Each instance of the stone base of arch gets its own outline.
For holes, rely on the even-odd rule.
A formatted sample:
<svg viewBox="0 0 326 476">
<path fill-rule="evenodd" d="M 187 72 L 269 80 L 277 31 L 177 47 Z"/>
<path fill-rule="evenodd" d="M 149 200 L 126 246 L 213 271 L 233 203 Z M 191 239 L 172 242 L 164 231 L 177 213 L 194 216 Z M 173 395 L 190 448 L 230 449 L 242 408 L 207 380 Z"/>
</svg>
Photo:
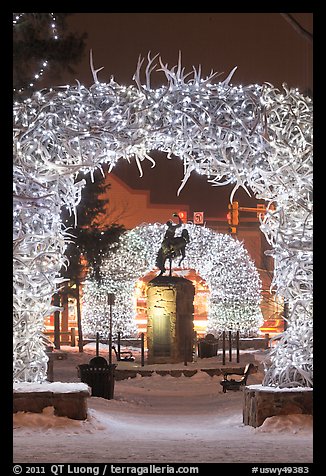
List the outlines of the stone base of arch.
<svg viewBox="0 0 326 476">
<path fill-rule="evenodd" d="M 259 385 L 252 385 L 244 387 L 243 423 L 250 426 L 257 427 L 261 426 L 267 418 L 280 415 L 301 414 L 313 415 L 313 392 L 312 388 L 301 387 L 299 388 L 286 388 L 270 387 Z"/>
<path fill-rule="evenodd" d="M 191 281 L 184 278 L 171 276 L 160 276 L 155 278 L 148 283 L 147 298 L 147 313 L 148 317 L 147 332 L 148 364 L 159 363 L 191 362 L 193 358 L 194 334 L 193 320 L 194 308 L 193 304 L 195 289 Z"/>
</svg>

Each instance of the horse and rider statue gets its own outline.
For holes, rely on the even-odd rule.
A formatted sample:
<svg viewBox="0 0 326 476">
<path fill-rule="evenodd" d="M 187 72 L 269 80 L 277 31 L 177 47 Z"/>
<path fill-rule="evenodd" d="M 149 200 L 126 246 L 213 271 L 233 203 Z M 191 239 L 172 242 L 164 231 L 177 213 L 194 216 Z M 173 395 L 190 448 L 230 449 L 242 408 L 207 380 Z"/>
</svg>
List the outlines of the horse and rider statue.
<svg viewBox="0 0 326 476">
<path fill-rule="evenodd" d="M 188 230 L 183 228 L 181 236 L 175 236 L 176 229 L 181 227 L 183 223 L 180 217 L 177 213 L 173 213 L 173 217 L 178 217 L 178 224 L 175 224 L 173 221 L 169 220 L 166 223 L 167 227 L 161 247 L 158 252 L 156 260 L 156 265 L 161 271 L 160 276 L 164 274 L 166 270 L 165 266 L 166 260 L 169 260 L 169 276 L 173 275 L 172 274 L 172 259 L 180 257 L 179 261 L 178 266 L 180 266 L 185 257 L 185 249 L 187 244 L 190 240 Z"/>
</svg>

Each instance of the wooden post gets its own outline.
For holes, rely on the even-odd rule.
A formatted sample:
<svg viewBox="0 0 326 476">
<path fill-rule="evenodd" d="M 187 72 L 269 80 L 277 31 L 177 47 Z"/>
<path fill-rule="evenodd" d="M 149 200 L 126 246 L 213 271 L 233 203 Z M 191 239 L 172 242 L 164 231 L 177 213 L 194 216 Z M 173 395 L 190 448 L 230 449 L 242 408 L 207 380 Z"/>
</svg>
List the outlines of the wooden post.
<svg viewBox="0 0 326 476">
<path fill-rule="evenodd" d="M 78 343 L 79 353 L 83 353 L 84 348 L 83 347 L 83 337 L 81 320 L 81 316 L 80 297 L 80 286 L 79 281 L 76 281 L 76 304 L 77 314 L 78 334 Z"/>
<path fill-rule="evenodd" d="M 71 347 L 75 347 L 76 345 L 76 330 L 73 326 L 71 329 Z"/>
<path fill-rule="evenodd" d="M 184 365 L 187 366 L 187 336 L 185 332 L 184 339 Z"/>
<path fill-rule="evenodd" d="M 269 333 L 265 333 L 265 346 L 264 346 L 266 350 L 268 349 L 270 344 L 269 337 Z"/>
<path fill-rule="evenodd" d="M 225 331 L 223 331 L 222 336 L 222 354 L 223 358 L 222 362 L 224 366 L 225 364 L 225 339 L 226 341 L 225 336 L 226 338 L 225 333 Z"/>
<path fill-rule="evenodd" d="M 110 315 L 109 320 L 110 318 L 109 329 L 109 364 L 112 364 L 112 306 L 110 303 Z"/>
<path fill-rule="evenodd" d="M 107 298 L 108 296 L 108 303 L 110 308 L 109 319 L 109 364 L 112 364 L 112 320 L 112 307 L 114 303 L 114 301 L 115 295 L 112 293 L 108 293 Z"/>
<path fill-rule="evenodd" d="M 120 361 L 121 353 L 121 333 L 122 332 L 118 331 L 117 336 L 117 360 Z"/>
<path fill-rule="evenodd" d="M 141 333 L 141 366 L 144 366 L 144 333 Z"/>
<path fill-rule="evenodd" d="M 69 319 L 68 292 L 68 282 L 65 282 L 64 288 L 63 288 L 62 292 L 60 292 L 61 301 L 61 305 L 63 309 L 61 313 L 61 332 L 65 332 L 69 331 Z"/>
<path fill-rule="evenodd" d="M 49 359 L 48 362 L 47 375 L 47 379 L 49 382 L 53 382 L 54 378 L 54 368 L 53 370 L 54 365 L 53 358 L 48 354 Z"/>
<path fill-rule="evenodd" d="M 96 356 L 99 356 L 99 332 L 97 332 L 96 335 Z"/>
<path fill-rule="evenodd" d="M 241 362 L 240 361 L 240 351 L 239 353 L 240 347 L 239 349 L 240 345 L 240 342 L 239 329 L 236 333 L 236 345 L 237 359 L 237 363 Z"/>
<path fill-rule="evenodd" d="M 229 362 L 232 362 L 232 336 L 231 331 L 228 332 L 229 348 Z"/>
<path fill-rule="evenodd" d="M 60 350 L 60 311 L 54 311 L 54 348 Z M 53 305 L 59 307 L 60 305 L 60 297 L 58 293 L 53 294 Z"/>
</svg>

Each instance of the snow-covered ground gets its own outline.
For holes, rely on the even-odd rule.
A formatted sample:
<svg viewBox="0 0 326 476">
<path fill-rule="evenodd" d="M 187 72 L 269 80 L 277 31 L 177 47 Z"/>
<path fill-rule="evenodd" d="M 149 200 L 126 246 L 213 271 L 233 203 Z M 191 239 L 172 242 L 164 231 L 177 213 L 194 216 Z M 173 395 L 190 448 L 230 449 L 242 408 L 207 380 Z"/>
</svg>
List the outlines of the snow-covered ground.
<svg viewBox="0 0 326 476">
<path fill-rule="evenodd" d="M 243 392 L 223 392 L 220 384 L 221 376 L 210 377 L 206 372 L 198 372 L 192 377 L 162 376 L 156 373 L 149 377 L 138 376 L 132 379 L 116 381 L 114 399 L 110 400 L 94 397 L 88 399 L 89 415 L 87 421 L 79 421 L 53 416 L 53 407 L 46 408 L 42 414 L 18 413 L 14 415 L 14 463 L 218 463 L 312 463 L 312 416 L 297 414 L 267 418 L 261 427 L 255 428 L 243 425 L 242 418 Z M 67 346 L 63 350 L 69 352 L 67 360 L 54 362 L 54 380 L 64 382 L 79 382 L 75 365 L 88 361 L 94 354 L 94 348 L 89 344 L 82 355 Z M 260 384 L 262 380 L 261 362 L 264 352 L 241 352 L 241 361 L 256 360 L 259 365 L 259 372 L 249 376 L 248 384 Z M 174 364 L 173 368 L 213 367 L 221 363 L 216 358 L 200 359 L 195 364 Z M 135 365 L 119 362 L 119 368 Z"/>
</svg>

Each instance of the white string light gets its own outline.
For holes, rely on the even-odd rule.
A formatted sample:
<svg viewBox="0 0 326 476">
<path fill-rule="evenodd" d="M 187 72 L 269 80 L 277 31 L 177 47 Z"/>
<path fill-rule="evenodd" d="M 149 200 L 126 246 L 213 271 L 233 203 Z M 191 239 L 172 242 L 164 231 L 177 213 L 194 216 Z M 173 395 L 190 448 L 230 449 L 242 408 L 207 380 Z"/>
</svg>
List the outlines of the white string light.
<svg viewBox="0 0 326 476">
<path fill-rule="evenodd" d="M 275 264 L 273 287 L 289 304 L 289 325 L 272 354 L 272 361 L 266 372 L 264 384 L 272 386 L 312 385 L 312 101 L 284 84 L 282 92 L 270 85 L 231 86 L 229 77 L 223 82 L 212 84 L 215 74 L 203 79 L 195 68 L 190 76 L 184 72 L 180 62 L 170 70 L 158 57 L 149 57 L 142 82 L 140 59 L 134 78 L 136 86 L 121 86 L 112 79 L 109 83 L 100 83 L 93 69 L 94 85 L 88 89 L 79 84 L 35 93 L 32 97 L 14 107 L 14 227 L 15 235 L 14 274 L 15 282 L 14 357 L 15 379 L 42 381 L 45 377 L 45 355 L 40 332 L 62 263 L 66 236 L 59 219 L 60 206 L 67 206 L 72 213 L 79 199 L 82 183 L 74 184 L 73 176 L 80 170 L 91 173 L 103 163 L 108 163 L 110 171 L 119 160 L 129 160 L 134 157 L 142 174 L 141 161 L 149 160 L 156 165 L 149 152 L 156 149 L 180 156 L 184 165 L 184 179 L 181 184 L 180 191 L 193 171 L 207 176 L 211 185 L 235 184 L 230 200 L 238 187 L 243 187 L 267 203 L 267 211 L 260 226 L 271 246 Z M 151 74 L 157 67 L 156 60 L 167 79 L 167 85 L 151 89 Z"/>
<path fill-rule="evenodd" d="M 47 59 L 40 60 L 40 65 L 35 73 L 31 77 L 30 81 L 26 87 L 22 87 L 18 89 L 13 88 L 13 91 L 17 93 L 21 93 L 27 89 L 33 88 L 35 86 L 35 82 L 41 80 L 43 75 L 49 64 Z M 54 13 L 48 13 L 49 17 L 49 25 L 50 37 L 54 40 L 58 40 L 59 37 L 58 34 L 56 22 L 56 18 Z M 25 21 L 26 13 L 13 13 L 13 27 L 19 26 L 22 21 Z"/>
</svg>

